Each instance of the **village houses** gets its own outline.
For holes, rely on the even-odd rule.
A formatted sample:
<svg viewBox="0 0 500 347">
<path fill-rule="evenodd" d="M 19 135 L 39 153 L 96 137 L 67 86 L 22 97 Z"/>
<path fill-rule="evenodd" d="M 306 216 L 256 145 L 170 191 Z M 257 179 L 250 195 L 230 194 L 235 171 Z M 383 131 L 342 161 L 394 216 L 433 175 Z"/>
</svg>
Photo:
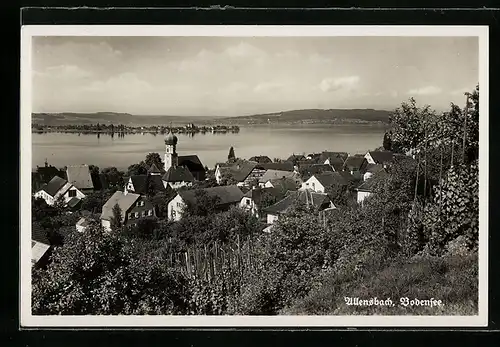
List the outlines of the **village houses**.
<svg viewBox="0 0 500 347">
<path fill-rule="evenodd" d="M 129 193 L 127 190 L 115 192 L 107 202 L 103 205 L 101 216 L 101 224 L 106 231 L 111 231 L 111 222 L 114 216 L 113 208 L 117 205 L 120 207 L 121 213 L 121 219 L 124 226 L 136 226 L 138 221 L 143 218 L 148 217 L 156 216 L 155 209 L 151 202 L 144 196 L 134 193 Z"/>
<path fill-rule="evenodd" d="M 238 186 L 234 185 L 230 185 L 228 186 L 220 186 L 195 190 L 178 190 L 176 196 L 170 200 L 167 207 L 168 211 L 168 217 L 170 220 L 177 221 L 181 219 L 184 208 L 189 203 L 197 203 L 197 192 L 200 191 L 206 194 L 210 197 L 217 197 L 218 199 L 217 206 L 213 206 L 216 210 L 223 211 L 228 209 L 232 206 L 239 206 L 244 195 Z"/>
<path fill-rule="evenodd" d="M 34 194 L 34 198 L 43 198 L 48 205 L 54 205 L 59 198 L 63 199 L 64 203 L 67 204 L 72 200 L 75 199 L 78 201 L 85 197 L 85 194 L 72 184 L 66 180 L 60 177 L 55 176 L 46 184 L 41 187 L 41 189 Z"/>
<path fill-rule="evenodd" d="M 302 190 L 298 191 L 290 191 L 286 194 L 285 198 L 263 210 L 267 215 L 267 224 L 270 226 L 265 229 L 266 233 L 272 231 L 272 226 L 280 217 L 282 215 L 286 214 L 293 209 L 297 201 L 307 206 L 313 207 L 318 212 L 332 209 L 336 209 L 336 207 L 327 194 L 314 192 L 310 190 Z"/>
</svg>

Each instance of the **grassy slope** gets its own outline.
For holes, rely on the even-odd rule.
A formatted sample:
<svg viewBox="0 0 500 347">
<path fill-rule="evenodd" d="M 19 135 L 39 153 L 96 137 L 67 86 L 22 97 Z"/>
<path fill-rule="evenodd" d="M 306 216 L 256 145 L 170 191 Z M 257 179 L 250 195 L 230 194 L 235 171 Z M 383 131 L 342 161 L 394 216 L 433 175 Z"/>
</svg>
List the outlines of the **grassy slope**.
<svg viewBox="0 0 500 347">
<path fill-rule="evenodd" d="M 478 277 L 477 254 L 467 256 L 451 256 L 440 258 L 427 258 L 399 260 L 388 266 L 380 268 L 366 269 L 355 273 L 326 277 L 319 288 L 312 291 L 309 296 L 298 302 L 291 308 L 284 310 L 283 314 L 314 315 L 419 315 L 476 315 L 478 311 L 477 305 L 478 297 Z M 382 299 L 391 298 L 396 307 L 374 306 L 369 307 L 349 306 L 345 304 L 344 296 L 368 299 L 376 297 Z M 432 298 L 443 301 L 444 306 L 431 308 L 422 306 L 410 308 L 398 305 L 401 297 L 415 298 L 423 300 Z"/>
</svg>

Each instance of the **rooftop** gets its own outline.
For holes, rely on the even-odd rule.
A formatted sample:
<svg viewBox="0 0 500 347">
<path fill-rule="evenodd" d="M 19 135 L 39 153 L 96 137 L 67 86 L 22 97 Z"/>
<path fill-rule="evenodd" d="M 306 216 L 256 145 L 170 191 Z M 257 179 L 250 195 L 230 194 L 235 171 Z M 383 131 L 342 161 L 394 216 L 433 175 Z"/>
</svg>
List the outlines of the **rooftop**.
<svg viewBox="0 0 500 347">
<path fill-rule="evenodd" d="M 41 189 L 51 196 L 54 197 L 60 189 L 62 189 L 68 182 L 62 178 L 58 176 L 54 176 L 48 183 L 41 187 Z"/>
<path fill-rule="evenodd" d="M 240 202 L 244 195 L 242 191 L 235 185 L 228 186 L 220 186 L 208 188 L 200 189 L 181 190 L 177 192 L 182 198 L 185 202 L 189 202 L 193 203 L 196 202 L 196 195 L 198 191 L 204 191 L 208 196 L 215 197 L 219 197 L 219 205 L 223 205 L 235 203 Z"/>
<path fill-rule="evenodd" d="M 89 166 L 85 164 L 86 165 L 76 165 L 68 166 L 66 172 L 68 182 L 75 186 L 76 188 L 81 189 L 93 189 L 94 187 L 90 173 Z"/>
<path fill-rule="evenodd" d="M 102 209 L 101 219 L 108 220 L 112 219 L 113 213 L 113 209 L 116 204 L 120 205 L 122 218 L 124 221 L 127 212 L 130 209 L 140 196 L 139 194 L 131 193 L 123 194 L 125 193 L 121 191 L 116 191 L 104 205 Z"/>
<path fill-rule="evenodd" d="M 327 194 L 313 192 L 308 190 L 306 190 L 293 192 L 289 191 L 284 199 L 281 200 L 275 204 L 265 209 L 266 213 L 276 214 L 285 213 L 291 210 L 294 205 L 298 201 L 305 204 L 312 204 L 314 207 L 319 209 L 326 204 L 331 202 L 331 201 Z"/>
</svg>

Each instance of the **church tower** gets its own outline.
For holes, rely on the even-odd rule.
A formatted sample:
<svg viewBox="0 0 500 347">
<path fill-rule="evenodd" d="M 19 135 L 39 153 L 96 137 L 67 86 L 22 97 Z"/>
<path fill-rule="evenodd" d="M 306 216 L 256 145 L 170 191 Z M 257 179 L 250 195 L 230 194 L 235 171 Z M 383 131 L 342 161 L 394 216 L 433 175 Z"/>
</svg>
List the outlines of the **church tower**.
<svg viewBox="0 0 500 347">
<path fill-rule="evenodd" d="M 165 150 L 164 171 L 168 171 L 169 168 L 173 167 L 177 167 L 178 163 L 178 156 L 176 150 L 177 141 L 178 141 L 177 137 L 171 133 L 166 136 L 165 141 L 166 148 Z"/>
</svg>

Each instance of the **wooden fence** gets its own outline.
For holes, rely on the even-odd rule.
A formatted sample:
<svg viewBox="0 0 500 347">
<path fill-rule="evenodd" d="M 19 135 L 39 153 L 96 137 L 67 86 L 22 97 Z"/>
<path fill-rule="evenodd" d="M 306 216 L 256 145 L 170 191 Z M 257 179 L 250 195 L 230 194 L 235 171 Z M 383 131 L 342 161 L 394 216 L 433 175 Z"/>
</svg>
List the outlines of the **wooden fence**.
<svg viewBox="0 0 500 347">
<path fill-rule="evenodd" d="M 217 241 L 203 245 L 194 245 L 190 247 L 184 252 L 176 252 L 168 250 L 168 254 L 167 259 L 169 266 L 180 270 L 189 277 L 194 277 L 209 281 L 212 281 L 225 269 L 241 276 L 243 275 L 244 270 L 254 266 L 253 247 L 253 242 L 251 237 L 245 237 L 243 241 L 238 235 L 236 242 L 223 244 Z"/>
</svg>

